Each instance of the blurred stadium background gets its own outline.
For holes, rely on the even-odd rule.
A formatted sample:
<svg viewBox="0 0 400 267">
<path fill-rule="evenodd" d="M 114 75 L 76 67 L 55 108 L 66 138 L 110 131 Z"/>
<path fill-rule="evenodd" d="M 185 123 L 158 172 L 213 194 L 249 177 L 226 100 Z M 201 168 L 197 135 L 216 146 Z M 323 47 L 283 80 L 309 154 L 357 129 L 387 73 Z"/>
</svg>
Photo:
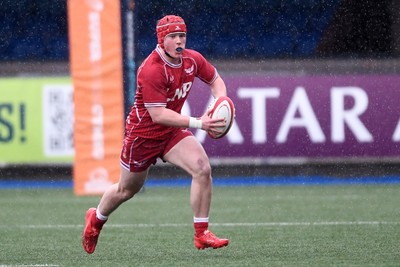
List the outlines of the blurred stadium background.
<svg viewBox="0 0 400 267">
<path fill-rule="evenodd" d="M 393 0 L 268 0 L 264 1 L 246 0 L 224 1 L 220 0 L 204 1 L 193 0 L 185 1 L 122 1 L 127 6 L 134 4 L 136 66 L 154 49 L 156 38 L 154 29 L 156 20 L 166 14 L 172 13 L 183 16 L 188 26 L 188 47 L 200 51 L 215 65 L 221 74 L 227 76 L 239 73 L 278 77 L 282 75 L 304 76 L 321 75 L 398 75 L 400 64 L 400 2 Z M 67 4 L 66 0 L 18 1 L 5 0 L 0 2 L 0 75 L 2 79 L 24 80 L 32 78 L 70 77 Z M 256 160 L 229 165 L 216 163 L 215 175 L 223 176 L 239 173 L 243 175 L 304 175 L 327 174 L 348 176 L 400 174 L 399 152 L 387 156 L 376 157 L 371 161 L 360 156 L 355 159 L 320 160 L 286 162 L 282 164 Z M 32 162 L 16 159 L 8 160 L 9 152 L 1 148 L 10 145 L 12 137 L 7 138 L 11 128 L 4 110 L 0 121 L 0 163 L 0 179 L 41 177 L 46 179 L 71 178 L 71 160 L 56 162 Z M 154 168 L 153 175 L 174 177 L 179 171 L 171 167 Z M 0 97 L 0 106 L 8 102 Z M 22 153 L 36 153 L 22 149 Z"/>
<path fill-rule="evenodd" d="M 320 0 L 278 0 L 256 1 L 251 0 L 221 1 L 204 1 L 192 0 L 183 2 L 168 0 L 166 1 L 136 1 L 137 29 L 138 48 L 137 48 L 138 60 L 142 60 L 154 47 L 155 38 L 154 27 L 156 20 L 165 14 L 174 13 L 179 14 L 187 20 L 189 34 L 188 45 L 213 59 L 228 60 L 248 59 L 261 60 L 267 59 L 333 57 L 357 57 L 380 58 L 397 56 L 399 49 L 398 2 L 388 0 L 384 1 Z M 1 34 L 0 59 L 5 62 L 28 61 L 50 62 L 59 61 L 66 63 L 69 55 L 66 0 L 45 1 L 2 1 L 0 6 L 1 10 Z"/>
</svg>

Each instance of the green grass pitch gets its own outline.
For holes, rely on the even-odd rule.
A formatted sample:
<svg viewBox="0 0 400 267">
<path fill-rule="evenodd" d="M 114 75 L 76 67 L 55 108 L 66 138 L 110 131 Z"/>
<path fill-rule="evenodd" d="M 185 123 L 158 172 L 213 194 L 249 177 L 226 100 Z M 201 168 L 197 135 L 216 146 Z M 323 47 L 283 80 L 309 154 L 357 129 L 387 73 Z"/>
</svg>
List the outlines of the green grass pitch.
<svg viewBox="0 0 400 267">
<path fill-rule="evenodd" d="M 111 217 L 101 233 L 96 252 L 89 256 L 81 247 L 81 236 L 86 208 L 97 205 L 100 197 L 75 197 L 70 189 L 42 189 L 34 190 L 24 189 L 0 190 L 0 266 L 203 266 L 395 266 L 400 266 L 400 185 L 349 185 L 345 186 L 280 186 L 240 187 L 214 187 L 213 202 L 210 216 L 211 230 L 221 237 L 228 237 L 231 243 L 228 247 L 216 250 L 211 249 L 198 251 L 193 244 L 192 213 L 189 204 L 189 187 L 150 187 L 121 206 Z"/>
</svg>

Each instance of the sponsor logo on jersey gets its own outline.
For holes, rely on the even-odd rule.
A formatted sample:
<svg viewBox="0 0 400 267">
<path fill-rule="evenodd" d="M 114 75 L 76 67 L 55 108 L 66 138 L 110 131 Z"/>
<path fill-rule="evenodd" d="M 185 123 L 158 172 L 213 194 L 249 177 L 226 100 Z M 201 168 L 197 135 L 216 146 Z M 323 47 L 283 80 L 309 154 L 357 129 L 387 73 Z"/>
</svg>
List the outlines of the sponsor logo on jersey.
<svg viewBox="0 0 400 267">
<path fill-rule="evenodd" d="M 173 101 L 177 98 L 178 100 L 182 98 L 185 98 L 190 90 L 192 85 L 192 82 L 186 82 L 188 83 L 183 83 L 182 87 L 175 90 L 175 96 L 174 94 L 173 98 L 167 98 L 167 100 L 168 102 Z"/>
</svg>

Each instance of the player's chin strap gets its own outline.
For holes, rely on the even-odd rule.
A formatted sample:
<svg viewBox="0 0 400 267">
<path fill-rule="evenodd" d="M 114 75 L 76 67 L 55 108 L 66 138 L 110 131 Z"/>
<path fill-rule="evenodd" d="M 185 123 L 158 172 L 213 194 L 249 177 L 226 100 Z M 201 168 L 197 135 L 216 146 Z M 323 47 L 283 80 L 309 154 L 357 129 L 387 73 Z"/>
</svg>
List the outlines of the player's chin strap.
<svg viewBox="0 0 400 267">
<path fill-rule="evenodd" d="M 175 59 L 165 50 L 164 50 L 166 55 L 170 58 L 173 59 Z"/>
</svg>

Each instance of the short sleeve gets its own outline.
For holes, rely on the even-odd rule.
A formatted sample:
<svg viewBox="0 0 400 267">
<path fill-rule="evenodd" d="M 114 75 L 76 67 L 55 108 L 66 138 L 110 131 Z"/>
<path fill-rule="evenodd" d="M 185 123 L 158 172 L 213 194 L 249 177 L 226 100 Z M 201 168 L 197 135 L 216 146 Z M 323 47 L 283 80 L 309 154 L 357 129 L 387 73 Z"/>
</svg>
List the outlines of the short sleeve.
<svg viewBox="0 0 400 267">
<path fill-rule="evenodd" d="M 166 106 L 167 100 L 167 81 L 163 71 L 155 69 L 147 68 L 143 68 L 138 75 L 138 83 L 141 89 L 142 93 L 143 100 L 145 107 L 158 106 Z"/>
<path fill-rule="evenodd" d="M 196 77 L 197 77 L 204 82 L 208 84 L 212 84 L 218 76 L 218 73 L 216 69 L 211 63 L 207 61 L 203 55 L 196 51 L 192 50 L 191 51 L 192 55 L 195 61 L 196 61 L 197 69 Z"/>
</svg>

